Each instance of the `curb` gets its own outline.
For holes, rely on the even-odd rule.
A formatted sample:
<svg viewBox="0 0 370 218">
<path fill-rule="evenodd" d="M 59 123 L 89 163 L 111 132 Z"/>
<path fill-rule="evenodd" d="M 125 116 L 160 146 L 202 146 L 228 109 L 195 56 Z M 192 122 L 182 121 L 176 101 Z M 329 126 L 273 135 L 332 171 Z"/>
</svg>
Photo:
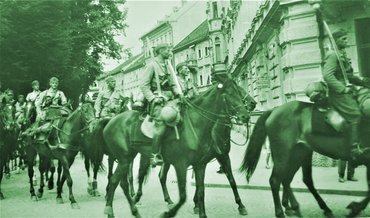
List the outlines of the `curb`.
<svg viewBox="0 0 370 218">
<path fill-rule="evenodd" d="M 367 191 L 347 190 L 324 189 L 316 189 L 319 193 L 320 194 L 324 194 L 341 195 L 356 196 L 360 196 L 362 197 L 367 195 Z M 237 188 L 240 189 L 262 190 L 266 190 L 271 191 L 271 188 L 267 186 L 244 185 L 237 185 Z M 226 184 L 205 183 L 205 187 L 214 188 L 231 188 L 231 186 Z M 309 189 L 303 188 L 293 188 L 291 189 L 295 192 L 310 193 Z M 195 186 L 195 182 L 191 182 L 191 186 Z"/>
</svg>

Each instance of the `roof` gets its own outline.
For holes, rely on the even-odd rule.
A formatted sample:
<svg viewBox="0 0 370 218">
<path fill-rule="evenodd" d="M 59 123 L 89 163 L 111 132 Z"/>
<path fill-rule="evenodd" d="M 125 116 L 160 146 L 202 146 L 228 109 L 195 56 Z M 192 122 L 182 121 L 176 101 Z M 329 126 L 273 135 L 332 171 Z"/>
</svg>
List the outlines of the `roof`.
<svg viewBox="0 0 370 218">
<path fill-rule="evenodd" d="M 173 48 L 173 51 L 178 51 L 187 48 L 192 45 L 205 40 L 209 37 L 209 29 L 207 20 L 205 20 L 196 28 L 188 35 Z"/>
<path fill-rule="evenodd" d="M 144 53 L 140 53 L 140 54 L 134 56 L 124 62 L 112 70 L 107 73 L 104 74 L 99 77 L 98 80 L 101 80 L 107 77 L 107 76 L 114 75 L 119 73 L 123 73 L 131 71 L 141 67 L 145 64 L 145 58 L 146 60 Z"/>
</svg>

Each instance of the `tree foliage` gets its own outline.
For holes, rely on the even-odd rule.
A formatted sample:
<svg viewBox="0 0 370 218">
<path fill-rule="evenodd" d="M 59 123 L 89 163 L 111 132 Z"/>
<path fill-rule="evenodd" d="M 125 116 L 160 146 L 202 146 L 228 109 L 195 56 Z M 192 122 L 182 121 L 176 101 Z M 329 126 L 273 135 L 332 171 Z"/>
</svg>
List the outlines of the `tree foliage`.
<svg viewBox="0 0 370 218">
<path fill-rule="evenodd" d="M 116 59 L 120 58 L 121 46 L 114 37 L 119 34 L 123 34 L 127 26 L 125 22 L 126 11 L 122 10 L 125 0 L 106 1 L 98 0 L 65 0 L 52 1 L 48 0 L 24 1 L 9 0 L 0 2 L 0 79 L 5 87 L 14 89 L 18 92 L 25 92 L 30 90 L 30 82 L 35 79 L 40 80 L 42 88 L 47 88 L 49 77 L 56 76 L 60 79 L 61 87 L 70 98 L 76 98 L 102 71 L 102 56 Z"/>
</svg>

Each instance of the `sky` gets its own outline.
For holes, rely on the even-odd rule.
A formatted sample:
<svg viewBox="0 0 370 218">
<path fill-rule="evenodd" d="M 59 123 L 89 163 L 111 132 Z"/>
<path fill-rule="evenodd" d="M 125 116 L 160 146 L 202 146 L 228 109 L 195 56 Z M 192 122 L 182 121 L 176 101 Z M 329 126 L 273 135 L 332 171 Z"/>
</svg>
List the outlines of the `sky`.
<svg viewBox="0 0 370 218">
<path fill-rule="evenodd" d="M 126 30 L 126 36 L 121 36 L 117 37 L 117 41 L 125 47 L 123 48 L 131 48 L 134 55 L 141 53 L 141 47 L 142 45 L 139 38 L 146 33 L 152 29 L 156 25 L 159 20 L 163 20 L 165 16 L 171 14 L 174 7 L 181 7 L 181 0 L 127 0 L 125 6 L 128 10 L 126 22 L 129 26 Z M 104 71 L 109 71 L 113 69 L 123 62 L 123 60 L 119 61 L 111 60 L 105 60 Z"/>
</svg>

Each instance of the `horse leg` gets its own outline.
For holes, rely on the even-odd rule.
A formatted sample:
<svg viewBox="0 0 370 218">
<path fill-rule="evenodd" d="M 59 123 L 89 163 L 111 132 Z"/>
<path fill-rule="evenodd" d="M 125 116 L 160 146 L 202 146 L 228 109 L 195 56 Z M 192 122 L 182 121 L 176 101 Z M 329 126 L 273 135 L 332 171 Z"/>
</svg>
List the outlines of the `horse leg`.
<svg viewBox="0 0 370 218">
<path fill-rule="evenodd" d="M 351 202 L 346 208 L 351 210 L 350 214 L 347 215 L 347 217 L 355 217 L 362 211 L 366 208 L 370 201 L 370 165 L 366 165 L 367 169 L 367 176 L 368 192 L 366 197 L 360 202 Z"/>
<path fill-rule="evenodd" d="M 186 194 L 186 181 L 187 169 L 186 164 L 182 163 L 184 164 L 179 163 L 178 165 L 175 165 L 175 168 L 178 182 L 179 196 L 179 202 L 167 212 L 165 212 L 160 216 L 165 218 L 170 217 L 175 217 L 175 216 L 182 205 L 185 203 L 187 195 Z"/>
<path fill-rule="evenodd" d="M 39 167 L 40 177 L 40 183 L 37 195 L 39 197 L 37 198 L 42 198 L 44 190 L 45 183 L 44 182 L 44 175 L 47 170 L 50 159 L 45 157 L 41 157 L 40 155 Z"/>
<path fill-rule="evenodd" d="M 106 204 L 104 212 L 104 214 L 108 215 L 108 218 L 110 217 L 114 217 L 113 207 L 112 207 L 115 191 L 122 177 L 123 173 L 123 167 L 121 163 L 118 163 L 118 164 L 113 175 L 112 176 L 109 180 L 109 183 L 106 198 Z"/>
<path fill-rule="evenodd" d="M 167 202 L 168 206 L 170 207 L 174 204 L 169 195 L 168 190 L 166 184 L 167 176 L 170 166 L 171 165 L 165 162 L 164 162 L 158 175 L 160 180 L 161 185 L 163 194 L 164 196 L 164 201 Z"/>
<path fill-rule="evenodd" d="M 73 193 L 73 181 L 69 170 L 74 161 L 75 154 L 74 156 L 73 154 L 73 158 L 68 159 L 67 156 L 68 153 L 64 153 L 67 155 L 64 155 L 62 159 L 60 161 L 63 168 L 63 174 L 66 178 L 67 179 L 67 183 L 69 190 L 69 201 L 70 199 L 72 209 L 78 209 L 80 208 L 75 199 Z"/>
<path fill-rule="evenodd" d="M 55 164 L 54 166 L 53 161 L 51 161 L 50 164 L 50 172 L 51 174 L 48 180 L 48 189 L 51 190 L 54 188 L 54 175 L 56 170 L 55 168 Z"/>
<path fill-rule="evenodd" d="M 92 180 L 90 176 L 90 162 L 89 158 L 85 157 L 84 162 L 85 169 L 87 174 L 87 182 L 88 184 L 87 191 L 89 195 L 92 195 Z"/>
<path fill-rule="evenodd" d="M 110 183 L 111 178 L 113 174 L 113 168 L 114 162 L 114 158 L 109 156 L 108 159 L 108 177 L 107 175 L 108 182 L 106 188 L 106 197 L 107 195 Z M 94 169 L 94 176 L 95 174 L 95 170 L 97 174 L 98 171 L 98 169 L 96 166 Z"/>
<path fill-rule="evenodd" d="M 57 183 L 56 181 L 57 186 L 59 186 L 61 182 L 62 172 L 62 166 L 60 161 L 58 159 L 57 175 L 58 173 L 57 179 Z M 63 185 L 62 185 L 60 190 L 61 194 L 63 192 L 62 189 Z"/>
<path fill-rule="evenodd" d="M 285 171 L 286 173 L 284 178 L 282 182 L 283 186 L 283 191 L 282 204 L 285 208 L 285 211 L 286 215 L 291 216 L 296 215 L 294 216 L 302 217 L 299 207 L 299 204 L 294 195 L 292 190 L 290 186 L 291 182 L 293 179 L 295 174 L 301 165 L 299 159 L 295 159 L 289 163 L 289 168 Z"/>
<path fill-rule="evenodd" d="M 133 198 L 135 195 L 134 183 L 133 176 L 133 160 L 130 164 L 128 174 L 128 181 L 130 194 Z M 140 200 L 141 194 L 137 202 L 136 203 Z M 141 163 L 140 161 L 140 165 L 141 167 Z M 140 173 L 140 169 L 141 169 L 140 167 L 139 171 Z"/>
<path fill-rule="evenodd" d="M 4 168 L 5 162 L 3 158 L 0 158 L 0 200 L 3 200 L 5 198 L 1 190 L 1 184 L 3 176 Z"/>
<path fill-rule="evenodd" d="M 332 217 L 334 216 L 331 210 L 326 204 L 319 194 L 314 186 L 314 185 L 312 177 L 312 151 L 303 162 L 302 166 L 303 180 L 309 190 L 316 200 L 320 207 L 324 212 L 324 215 L 327 217 Z"/>
<path fill-rule="evenodd" d="M 138 190 L 134 198 L 134 202 L 136 203 L 140 201 L 142 194 L 142 189 L 145 178 L 148 173 L 148 171 L 150 168 L 150 160 L 148 157 L 141 155 L 140 159 L 140 163 L 138 179 Z M 129 170 L 132 174 L 132 170 L 133 160 L 130 164 Z M 132 184 L 132 179 L 131 182 Z"/>
<path fill-rule="evenodd" d="M 120 185 L 129 203 L 131 212 L 134 217 L 139 218 L 141 217 L 135 204 L 135 200 L 131 197 L 129 189 L 128 176 L 129 169 L 130 167 L 130 163 L 134 160 L 128 161 L 130 160 L 125 160 L 124 164 L 123 162 L 122 173 L 123 175 L 121 180 Z M 149 159 L 148 161 L 148 168 L 149 166 Z"/>
<path fill-rule="evenodd" d="M 202 218 L 206 218 L 207 216 L 205 210 L 205 205 L 204 200 L 205 196 L 204 183 L 206 164 L 202 164 L 199 166 L 194 167 L 195 176 L 196 184 L 196 194 L 198 202 L 199 210 L 199 217 Z"/>
<path fill-rule="evenodd" d="M 30 188 L 31 200 L 37 201 L 38 199 L 35 193 L 33 181 L 34 174 L 34 170 L 33 166 L 35 161 L 35 158 L 37 154 L 35 150 L 29 146 L 26 152 L 27 154 L 27 158 L 28 172 Z"/>
<path fill-rule="evenodd" d="M 243 204 L 240 197 L 238 192 L 237 187 L 232 171 L 231 165 L 230 158 L 228 154 L 216 158 L 221 165 L 221 167 L 226 175 L 234 194 L 235 200 L 235 201 L 238 205 L 238 210 L 240 215 L 247 215 L 248 213 L 245 206 Z"/>
</svg>

